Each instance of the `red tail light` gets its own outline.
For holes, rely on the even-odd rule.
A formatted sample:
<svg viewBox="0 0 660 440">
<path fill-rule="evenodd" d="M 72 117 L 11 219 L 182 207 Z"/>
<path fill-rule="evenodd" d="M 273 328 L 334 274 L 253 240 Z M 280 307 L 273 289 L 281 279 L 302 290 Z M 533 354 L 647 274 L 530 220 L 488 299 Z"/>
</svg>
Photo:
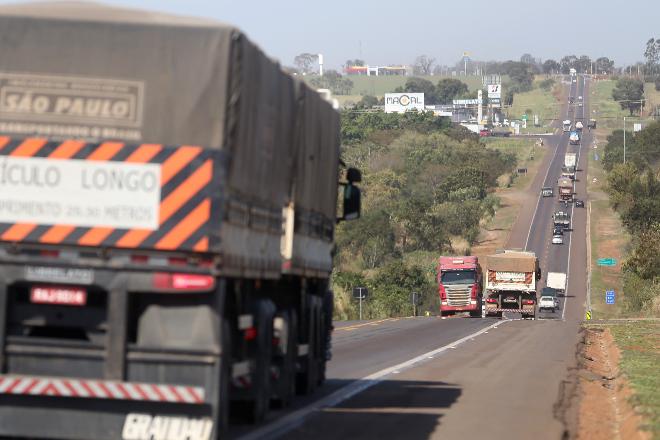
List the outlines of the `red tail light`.
<svg viewBox="0 0 660 440">
<path fill-rule="evenodd" d="M 254 327 L 250 327 L 244 330 L 244 340 L 249 341 L 256 339 L 257 335 L 257 329 Z"/>
<path fill-rule="evenodd" d="M 191 291 L 210 290 L 214 288 L 215 284 L 215 280 L 213 276 L 208 275 L 186 274 L 155 273 L 153 280 L 153 286 L 158 289 L 162 289 L 186 291 Z"/>
<path fill-rule="evenodd" d="M 498 302 L 496 298 L 488 298 L 487 297 L 486 302 L 492 304 L 497 304 L 497 302 Z"/>
<path fill-rule="evenodd" d="M 529 299 L 525 299 L 527 300 L 523 300 L 522 303 L 525 305 L 533 305 L 534 303 L 534 301 Z"/>
<path fill-rule="evenodd" d="M 183 266 L 188 264 L 188 262 L 186 258 L 177 258 L 172 257 L 168 258 L 168 263 L 169 265 L 178 266 Z"/>
<path fill-rule="evenodd" d="M 130 257 L 132 263 L 143 264 L 147 263 L 149 260 L 149 256 L 145 255 L 131 255 L 131 259 Z"/>
<path fill-rule="evenodd" d="M 40 256 L 47 257 L 52 257 L 50 258 L 58 257 L 60 253 L 58 250 L 41 250 L 40 252 Z"/>
</svg>

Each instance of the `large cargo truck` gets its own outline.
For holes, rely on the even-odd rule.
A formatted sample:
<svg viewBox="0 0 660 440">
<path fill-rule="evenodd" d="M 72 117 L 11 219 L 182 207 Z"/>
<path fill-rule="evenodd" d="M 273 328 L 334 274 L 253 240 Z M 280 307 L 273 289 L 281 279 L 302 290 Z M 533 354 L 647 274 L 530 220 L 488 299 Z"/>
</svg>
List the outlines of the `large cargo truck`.
<svg viewBox="0 0 660 440">
<path fill-rule="evenodd" d="M 569 135 L 569 144 L 572 145 L 579 145 L 580 143 L 580 132 L 576 131 L 571 131 Z"/>
<path fill-rule="evenodd" d="M 510 250 L 503 251 L 486 257 L 486 316 L 502 317 L 504 312 L 521 313 L 523 318 L 535 318 L 537 298 L 536 292 L 537 288 L 537 281 L 542 277 L 538 259 L 533 252 Z"/>
<path fill-rule="evenodd" d="M 481 317 L 483 288 L 481 267 L 476 256 L 463 256 L 459 257 L 443 256 L 439 258 L 438 269 L 438 287 L 441 303 L 440 308 L 441 316 L 448 316 L 460 312 L 469 312 L 472 317 Z"/>
<path fill-rule="evenodd" d="M 575 168 L 577 164 L 577 153 L 566 153 L 565 156 L 564 162 L 564 166 L 567 167 L 575 169 Z"/>
<path fill-rule="evenodd" d="M 567 202 L 572 202 L 574 195 L 574 187 L 573 180 L 567 176 L 563 176 L 558 179 L 558 189 L 560 201 Z"/>
<path fill-rule="evenodd" d="M 230 404 L 249 420 L 263 420 L 272 398 L 286 405 L 297 391 L 310 394 L 323 380 L 329 352 L 333 298 L 328 288 L 335 222 L 360 216 L 359 170 L 344 167 L 339 158 L 339 115 L 316 92 L 286 74 L 239 30 L 215 22 L 84 3 L 40 3 L 0 6 L 0 159 L 3 176 L 0 180 L 0 437 L 13 438 L 104 439 L 215 439 L 227 425 Z M 343 198 L 343 213 L 338 220 L 336 211 L 339 187 Z"/>
</svg>

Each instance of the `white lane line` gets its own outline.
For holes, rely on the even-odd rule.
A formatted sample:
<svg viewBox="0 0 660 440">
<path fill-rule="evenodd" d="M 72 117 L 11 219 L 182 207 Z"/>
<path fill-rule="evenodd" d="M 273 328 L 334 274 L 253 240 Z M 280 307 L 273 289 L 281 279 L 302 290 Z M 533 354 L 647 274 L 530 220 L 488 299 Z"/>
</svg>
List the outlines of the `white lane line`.
<svg viewBox="0 0 660 440">
<path fill-rule="evenodd" d="M 354 381 L 331 394 L 305 407 L 291 413 L 261 428 L 255 430 L 239 438 L 239 440 L 247 440 L 270 439 L 279 437 L 301 425 L 308 416 L 327 407 L 333 407 L 381 382 L 389 375 L 396 374 L 429 360 L 429 359 L 476 337 L 502 324 L 513 320 L 500 320 L 480 330 L 441 347 L 396 365 L 384 369 L 360 379 Z"/>
</svg>

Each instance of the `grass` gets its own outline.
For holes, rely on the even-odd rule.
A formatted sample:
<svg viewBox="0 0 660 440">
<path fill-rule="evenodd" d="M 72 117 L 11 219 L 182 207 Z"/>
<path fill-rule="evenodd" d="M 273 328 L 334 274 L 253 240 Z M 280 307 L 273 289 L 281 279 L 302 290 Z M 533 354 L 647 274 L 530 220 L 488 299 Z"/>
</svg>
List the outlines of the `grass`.
<svg viewBox="0 0 660 440">
<path fill-rule="evenodd" d="M 538 82 L 535 84 L 537 87 L 528 92 L 516 94 L 514 97 L 513 103 L 508 112 L 510 119 L 520 119 L 528 110 L 532 110 L 532 114 L 528 114 L 528 126 L 533 125 L 533 118 L 535 114 L 539 115 L 541 125 L 545 126 L 549 125 L 559 112 L 561 103 L 557 102 L 552 93 L 552 90 L 544 90 L 538 87 Z"/>
<path fill-rule="evenodd" d="M 353 82 L 353 88 L 350 95 L 361 95 L 384 96 L 385 93 L 393 92 L 398 87 L 403 87 L 407 80 L 411 78 L 406 76 L 361 76 L 356 75 L 347 77 Z M 443 78 L 451 78 L 458 79 L 467 84 L 470 91 L 474 91 L 482 87 L 482 81 L 480 76 L 459 76 L 455 77 L 441 76 L 420 76 L 430 81 L 435 85 Z"/>
<path fill-rule="evenodd" d="M 591 87 L 591 117 L 597 119 L 599 129 L 602 128 L 610 130 L 623 129 L 623 117 L 630 117 L 630 112 L 627 110 L 622 110 L 619 104 L 612 99 L 612 91 L 616 85 L 616 81 L 609 80 L 593 81 Z M 645 111 L 647 111 L 656 105 L 660 105 L 660 92 L 656 91 L 653 83 L 646 83 L 644 88 L 647 101 L 645 107 Z M 640 120 L 638 116 L 633 116 L 633 119 L 627 122 L 626 130 L 632 131 L 632 123 Z M 641 119 L 644 124 L 652 121 L 651 118 L 645 117 Z"/>
<path fill-rule="evenodd" d="M 654 439 L 660 439 L 660 321 L 637 321 L 631 323 L 612 325 L 610 329 L 621 352 L 620 366 L 621 370 L 626 376 L 635 394 L 631 397 L 631 403 L 634 408 L 639 411 L 648 423 L 643 428 L 651 432 Z"/>
</svg>

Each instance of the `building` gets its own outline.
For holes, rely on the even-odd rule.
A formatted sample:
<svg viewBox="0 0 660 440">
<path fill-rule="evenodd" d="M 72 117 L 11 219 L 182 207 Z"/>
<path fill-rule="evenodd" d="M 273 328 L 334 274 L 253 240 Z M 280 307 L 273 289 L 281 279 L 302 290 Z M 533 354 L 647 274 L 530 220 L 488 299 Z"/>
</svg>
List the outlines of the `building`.
<svg viewBox="0 0 660 440">
<path fill-rule="evenodd" d="M 344 69 L 344 73 L 348 75 L 382 76 L 394 75 L 401 76 L 409 76 L 412 72 L 411 66 L 399 65 L 397 66 L 346 66 Z"/>
</svg>

